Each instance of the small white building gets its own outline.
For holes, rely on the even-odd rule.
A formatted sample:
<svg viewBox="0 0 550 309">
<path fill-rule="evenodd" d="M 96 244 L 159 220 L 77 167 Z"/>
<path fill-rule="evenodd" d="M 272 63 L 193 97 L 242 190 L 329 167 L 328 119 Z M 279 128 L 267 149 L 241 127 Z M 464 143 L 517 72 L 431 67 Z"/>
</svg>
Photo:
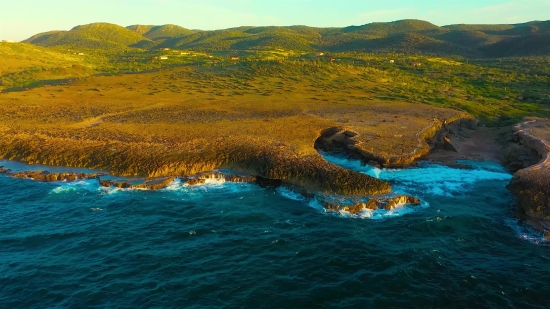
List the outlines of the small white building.
<svg viewBox="0 0 550 309">
<path fill-rule="evenodd" d="M 166 60 L 169 58 L 166 56 L 160 56 L 160 58 L 158 59 L 162 60 Z"/>
</svg>

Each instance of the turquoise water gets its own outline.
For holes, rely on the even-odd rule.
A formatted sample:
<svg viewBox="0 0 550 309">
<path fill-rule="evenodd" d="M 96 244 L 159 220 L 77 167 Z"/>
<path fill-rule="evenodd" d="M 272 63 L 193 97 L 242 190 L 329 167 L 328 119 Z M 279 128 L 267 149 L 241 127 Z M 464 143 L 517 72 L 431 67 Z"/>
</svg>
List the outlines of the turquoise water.
<svg viewBox="0 0 550 309">
<path fill-rule="evenodd" d="M 401 208 L 391 212 L 365 212 L 356 216 L 344 213 L 326 213 L 317 202 L 281 188 L 261 188 L 252 184 L 213 183 L 195 187 L 182 187 L 178 181 L 162 191 L 118 190 L 100 188 L 96 180 L 67 183 L 43 183 L 0 176 L 0 308 L 393 308 L 548 308 L 550 299 L 550 245 L 514 218 L 514 199 L 504 187 L 512 176 L 495 163 L 465 161 L 472 169 L 461 169 L 429 164 L 402 170 L 381 170 L 362 166 L 356 161 L 340 157 L 325 156 L 331 162 L 390 181 L 397 192 L 415 195 L 423 200 L 422 206 Z"/>
</svg>

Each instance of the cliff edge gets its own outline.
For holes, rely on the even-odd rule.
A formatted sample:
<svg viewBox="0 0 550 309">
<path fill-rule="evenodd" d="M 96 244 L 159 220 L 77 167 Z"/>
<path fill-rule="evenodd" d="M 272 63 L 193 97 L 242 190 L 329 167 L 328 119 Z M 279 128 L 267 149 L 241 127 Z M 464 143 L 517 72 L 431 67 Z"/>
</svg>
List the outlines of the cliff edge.
<svg viewBox="0 0 550 309">
<path fill-rule="evenodd" d="M 514 127 L 513 140 L 524 147 L 534 151 L 538 154 L 540 161 L 534 165 L 518 170 L 507 187 L 517 198 L 519 207 L 523 210 L 528 218 L 527 223 L 536 229 L 544 233 L 546 237 L 550 237 L 550 159 L 549 155 L 550 149 L 550 119 L 531 118 L 519 124 Z"/>
</svg>

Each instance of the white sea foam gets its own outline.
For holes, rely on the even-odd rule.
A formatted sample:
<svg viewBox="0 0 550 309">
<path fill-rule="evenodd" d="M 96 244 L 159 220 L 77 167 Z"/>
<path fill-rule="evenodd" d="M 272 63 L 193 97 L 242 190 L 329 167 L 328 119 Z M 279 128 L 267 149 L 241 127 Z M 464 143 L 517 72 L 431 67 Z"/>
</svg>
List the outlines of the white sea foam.
<svg viewBox="0 0 550 309">
<path fill-rule="evenodd" d="M 176 191 L 180 189 L 182 185 L 181 180 L 178 178 L 177 178 L 171 182 L 164 190 L 169 191 Z"/>
<path fill-rule="evenodd" d="M 394 191 L 398 193 L 406 193 L 403 191 L 411 191 L 417 194 L 424 194 L 442 196 L 452 196 L 470 191 L 475 183 L 482 181 L 495 180 L 507 180 L 511 179 L 512 175 L 499 165 L 491 162 L 461 161 L 460 163 L 472 166 L 472 169 L 457 168 L 434 164 L 423 164 L 419 167 L 412 167 L 404 169 L 381 169 L 367 165 L 362 167 L 359 160 L 354 160 L 343 157 L 324 154 L 324 158 L 331 163 L 384 180 L 391 181 L 394 185 Z"/>
<path fill-rule="evenodd" d="M 357 214 L 353 214 L 342 210 L 337 212 L 331 211 L 326 210 L 315 198 L 307 204 L 311 207 L 321 212 L 326 214 L 344 218 L 356 218 L 360 219 L 381 220 L 397 217 L 412 213 L 421 209 L 429 207 L 429 203 L 422 201 L 420 205 L 416 206 L 405 204 L 398 205 L 398 206 L 391 210 L 386 210 L 382 209 L 374 210 L 366 209 Z"/>
<path fill-rule="evenodd" d="M 184 200 L 195 200 L 200 199 L 207 195 L 216 194 L 227 194 L 234 195 L 259 188 L 253 184 L 245 183 L 239 183 L 227 182 L 223 179 L 210 179 L 205 182 L 207 183 L 192 186 L 177 180 L 168 186 L 165 190 L 170 192 L 175 195 Z"/>
<path fill-rule="evenodd" d="M 283 187 L 280 187 L 275 190 L 280 194 L 280 195 L 291 200 L 302 202 L 306 201 L 307 199 L 302 195 L 293 191 Z"/>
<path fill-rule="evenodd" d="M 516 234 L 518 238 L 528 241 L 534 244 L 541 245 L 550 245 L 550 239 L 546 239 L 540 232 L 535 231 L 530 227 L 522 223 L 516 219 L 508 218 L 504 220 L 506 225 L 512 229 Z"/>
<path fill-rule="evenodd" d="M 74 191 L 76 191 L 76 189 L 75 187 L 61 186 L 56 188 L 55 188 L 50 192 L 52 193 L 59 194 L 66 193 Z"/>
<path fill-rule="evenodd" d="M 69 182 L 64 181 L 62 182 L 57 182 L 61 184 L 63 184 L 58 187 L 55 188 L 50 191 L 50 194 L 60 194 L 77 191 L 80 190 L 86 190 L 90 191 L 96 184 L 97 186 L 97 181 L 91 180 L 79 180 L 81 181 Z"/>
</svg>

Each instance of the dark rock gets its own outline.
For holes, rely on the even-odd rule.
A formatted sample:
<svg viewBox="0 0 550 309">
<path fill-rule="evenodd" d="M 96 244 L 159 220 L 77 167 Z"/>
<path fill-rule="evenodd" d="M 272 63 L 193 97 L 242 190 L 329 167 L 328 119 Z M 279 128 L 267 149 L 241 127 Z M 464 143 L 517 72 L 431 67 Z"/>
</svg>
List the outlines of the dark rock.
<svg viewBox="0 0 550 309">
<path fill-rule="evenodd" d="M 113 184 L 113 182 L 109 180 L 103 180 L 99 179 L 100 186 L 105 187 L 111 187 Z"/>
<path fill-rule="evenodd" d="M 145 188 L 149 189 L 150 190 L 158 190 L 166 188 L 168 185 L 174 181 L 175 177 L 166 177 L 162 178 L 159 178 L 149 181 L 145 183 Z"/>
<path fill-rule="evenodd" d="M 117 182 L 113 184 L 116 188 L 120 188 L 125 189 L 131 188 L 131 185 L 127 182 Z"/>
<path fill-rule="evenodd" d="M 397 196 L 399 197 L 390 198 L 385 201 L 387 201 L 385 205 L 384 204 L 384 209 L 389 210 L 393 209 L 398 206 L 406 204 L 412 205 L 416 205 L 420 204 L 420 200 L 417 198 L 409 196 Z"/>
<path fill-rule="evenodd" d="M 256 182 L 257 180 L 257 178 L 253 176 L 247 176 L 229 175 L 224 175 L 224 177 L 225 181 L 229 182 L 242 183 L 249 183 Z"/>
<path fill-rule="evenodd" d="M 343 134 L 348 137 L 354 137 L 358 135 L 360 135 L 356 132 L 350 131 L 344 131 Z"/>
<path fill-rule="evenodd" d="M 346 206 L 342 208 L 343 210 L 353 214 L 357 214 L 365 210 L 365 203 L 359 203 L 352 206 Z"/>
<path fill-rule="evenodd" d="M 456 148 L 453 144 L 449 137 L 444 137 L 444 149 L 450 151 L 458 152 Z"/>
<path fill-rule="evenodd" d="M 515 172 L 521 169 L 526 168 L 535 164 L 540 161 L 540 157 L 538 153 L 534 150 L 530 148 L 522 146 L 516 143 L 510 143 L 507 148 L 503 152 L 503 163 L 510 171 Z"/>
<path fill-rule="evenodd" d="M 380 209 L 391 210 L 398 206 L 407 204 L 408 205 L 420 205 L 420 199 L 410 196 L 398 196 L 390 198 L 382 199 L 372 199 L 366 202 L 358 203 L 351 205 L 339 205 L 322 201 L 321 204 L 327 211 L 346 211 L 352 214 L 358 214 L 365 210 L 375 210 Z"/>
<path fill-rule="evenodd" d="M 280 187 L 282 184 L 282 180 L 278 179 L 270 179 L 258 176 L 256 178 L 256 182 L 259 186 L 263 188 L 268 187 Z"/>
<path fill-rule="evenodd" d="M 190 178 L 188 179 L 186 179 L 186 184 L 190 186 L 196 186 L 194 185 L 204 184 L 206 183 L 206 179 Z"/>
<path fill-rule="evenodd" d="M 366 209 L 375 210 L 379 208 L 379 201 L 374 199 L 372 199 L 365 203 L 365 207 Z"/>
<path fill-rule="evenodd" d="M 538 222 L 550 221 L 550 162 L 549 151 L 550 147 L 547 141 L 542 138 L 532 135 L 532 130 L 529 130 L 529 126 L 534 126 L 533 122 L 548 123 L 548 120 L 536 119 L 518 125 L 515 127 L 518 143 L 523 147 L 529 150 L 528 152 L 536 152 L 539 158 L 543 158 L 540 162 L 529 167 L 518 170 L 514 175 L 507 187 L 516 197 L 519 208 L 525 213 L 530 220 Z M 529 160 L 535 161 L 535 157 L 524 156 L 525 152 L 521 150 L 518 146 L 510 145 L 511 150 L 507 152 L 508 160 L 515 160 L 515 166 L 519 166 L 529 164 Z M 544 229 L 540 231 L 544 234 L 548 233 L 548 229 Z"/>
<path fill-rule="evenodd" d="M 379 162 L 378 161 L 370 160 L 366 163 L 369 165 L 376 167 L 379 167 L 377 168 L 381 167 Z"/>
<path fill-rule="evenodd" d="M 102 174 L 95 174 L 75 173 L 71 172 L 67 173 L 51 173 L 47 171 L 23 171 L 15 173 L 11 173 L 8 175 L 15 178 L 32 179 L 38 181 L 46 182 L 67 181 L 69 182 L 78 180 L 79 179 L 93 179 L 98 177 Z"/>
</svg>

